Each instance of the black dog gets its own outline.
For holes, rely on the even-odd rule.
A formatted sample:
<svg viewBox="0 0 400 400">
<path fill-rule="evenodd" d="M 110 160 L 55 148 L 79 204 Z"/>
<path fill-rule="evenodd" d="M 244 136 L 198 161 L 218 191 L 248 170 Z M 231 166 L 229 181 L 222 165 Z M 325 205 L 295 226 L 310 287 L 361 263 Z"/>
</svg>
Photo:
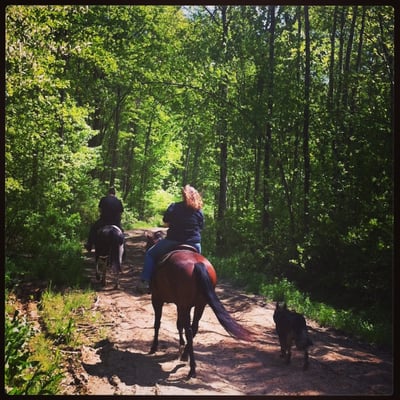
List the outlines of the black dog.
<svg viewBox="0 0 400 400">
<path fill-rule="evenodd" d="M 280 304 L 277 302 L 273 317 L 276 326 L 276 330 L 278 335 L 281 349 L 281 357 L 285 358 L 288 365 L 290 363 L 291 355 L 291 347 L 294 340 L 297 350 L 304 350 L 304 361 L 303 368 L 305 371 L 308 367 L 308 347 L 313 344 L 308 335 L 306 323 L 303 316 L 293 311 L 289 311 L 286 307 L 286 303 Z"/>
</svg>

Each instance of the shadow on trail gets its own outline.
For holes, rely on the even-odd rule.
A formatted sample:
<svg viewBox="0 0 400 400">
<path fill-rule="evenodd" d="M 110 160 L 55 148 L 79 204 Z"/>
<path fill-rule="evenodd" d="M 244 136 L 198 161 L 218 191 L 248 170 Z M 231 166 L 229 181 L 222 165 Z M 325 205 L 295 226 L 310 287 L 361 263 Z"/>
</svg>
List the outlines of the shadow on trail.
<svg viewBox="0 0 400 400">
<path fill-rule="evenodd" d="M 115 348 L 111 342 L 101 343 L 101 347 L 98 352 L 100 356 L 100 362 L 93 364 L 81 363 L 87 374 L 101 378 L 106 378 L 112 385 L 116 378 L 128 386 L 132 386 L 136 385 L 144 387 L 153 387 L 157 385 L 178 387 L 182 389 L 203 390 L 212 390 L 213 388 L 207 383 L 194 380 L 186 381 L 186 373 L 187 363 L 178 361 L 178 351 L 152 355 L 139 353 L 128 349 Z M 182 369 L 183 367 L 185 370 L 182 378 L 172 376 Z M 161 365 L 167 363 L 171 365 L 163 370 Z M 125 345 L 132 345 L 132 342 Z"/>
</svg>

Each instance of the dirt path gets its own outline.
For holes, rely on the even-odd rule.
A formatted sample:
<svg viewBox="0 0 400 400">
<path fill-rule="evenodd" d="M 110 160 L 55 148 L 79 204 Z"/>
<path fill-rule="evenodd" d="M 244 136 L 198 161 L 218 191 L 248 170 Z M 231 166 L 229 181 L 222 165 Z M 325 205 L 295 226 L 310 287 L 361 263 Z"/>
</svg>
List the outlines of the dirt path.
<svg viewBox="0 0 400 400">
<path fill-rule="evenodd" d="M 94 260 L 90 258 L 88 271 L 98 292 L 96 307 L 101 311 L 113 328 L 106 340 L 81 349 L 81 357 L 71 363 L 70 374 L 65 381 L 65 394 L 116 395 L 391 395 L 393 390 L 392 355 L 358 343 L 319 326 L 311 321 L 307 321 L 314 345 L 310 350 L 310 366 L 308 371 L 302 371 L 302 353 L 293 350 L 291 365 L 285 366 L 279 355 L 279 346 L 272 317 L 274 304 L 265 304 L 261 297 L 244 294 L 221 282 L 217 286 L 217 294 L 236 319 L 258 333 L 258 338 L 254 343 L 248 344 L 233 339 L 224 330 L 208 306 L 200 322 L 199 332 L 194 340 L 194 348 L 197 365 L 197 377 L 186 381 L 189 365 L 179 360 L 175 304 L 165 304 L 161 322 L 159 351 L 155 354 L 149 355 L 153 334 L 153 312 L 149 294 L 141 295 L 136 291 L 143 260 L 145 239 L 143 230 L 128 231 L 127 250 L 120 290 L 114 290 L 110 277 L 104 289 L 97 283 L 94 276 Z"/>
</svg>

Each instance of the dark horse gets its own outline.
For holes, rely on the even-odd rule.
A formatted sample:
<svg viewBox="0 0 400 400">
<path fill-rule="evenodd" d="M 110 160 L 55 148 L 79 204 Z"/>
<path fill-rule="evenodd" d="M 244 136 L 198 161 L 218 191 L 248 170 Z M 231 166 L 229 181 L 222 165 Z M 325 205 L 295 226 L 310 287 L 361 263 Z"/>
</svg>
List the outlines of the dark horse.
<svg viewBox="0 0 400 400">
<path fill-rule="evenodd" d="M 181 357 L 181 361 L 187 361 L 190 356 L 190 369 L 187 378 L 196 377 L 196 366 L 193 348 L 193 339 L 198 331 L 199 323 L 206 305 L 209 304 L 221 324 L 230 335 L 241 340 L 250 341 L 254 338 L 251 332 L 236 322 L 224 307 L 214 291 L 217 280 L 215 269 L 205 257 L 194 250 L 190 250 L 185 245 L 183 249 L 178 248 L 165 256 L 158 265 L 151 283 L 152 303 L 155 312 L 154 337 L 150 352 L 150 354 L 156 353 L 158 346 L 158 337 L 161 321 L 163 303 L 174 303 L 177 308 L 177 325 L 180 346 L 185 346 Z M 190 311 L 194 307 L 193 321 L 191 322 Z M 186 345 L 183 336 L 183 330 L 185 331 Z"/>
<path fill-rule="evenodd" d="M 120 228 L 115 225 L 106 225 L 97 230 L 96 236 L 95 245 L 96 275 L 97 280 L 100 280 L 100 272 L 101 274 L 101 281 L 104 286 L 106 283 L 106 273 L 107 267 L 112 266 L 112 272 L 116 274 L 116 281 L 115 288 L 119 288 L 119 274 L 122 270 L 121 269 L 122 258 L 124 250 L 124 235 Z"/>
<path fill-rule="evenodd" d="M 166 233 L 160 230 L 153 233 L 150 233 L 146 232 L 146 237 L 147 241 L 146 242 L 145 251 L 146 251 L 156 243 L 160 240 L 166 237 Z"/>
</svg>

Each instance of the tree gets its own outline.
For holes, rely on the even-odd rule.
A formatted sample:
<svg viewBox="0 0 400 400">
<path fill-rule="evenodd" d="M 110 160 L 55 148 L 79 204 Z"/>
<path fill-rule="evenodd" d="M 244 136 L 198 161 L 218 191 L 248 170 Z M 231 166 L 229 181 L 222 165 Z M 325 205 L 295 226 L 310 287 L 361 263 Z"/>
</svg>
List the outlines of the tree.
<svg viewBox="0 0 400 400">
<path fill-rule="evenodd" d="M 305 34 L 305 51 L 306 55 L 305 60 L 305 69 L 304 92 L 304 114 L 303 137 L 303 148 L 304 170 L 304 230 L 307 235 L 309 229 L 309 206 L 310 184 L 310 173 L 311 175 L 310 166 L 309 141 L 309 129 L 310 107 L 310 32 L 310 28 L 308 6 L 304 6 Z"/>
</svg>

